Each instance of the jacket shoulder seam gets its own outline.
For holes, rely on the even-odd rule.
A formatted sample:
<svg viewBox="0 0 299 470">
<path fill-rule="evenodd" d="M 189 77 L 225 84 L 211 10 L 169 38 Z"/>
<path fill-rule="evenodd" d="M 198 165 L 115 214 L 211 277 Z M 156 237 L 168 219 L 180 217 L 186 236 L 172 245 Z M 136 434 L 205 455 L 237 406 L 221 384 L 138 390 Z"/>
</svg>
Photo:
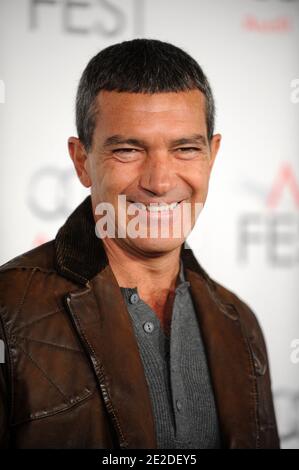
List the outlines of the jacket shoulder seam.
<svg viewBox="0 0 299 470">
<path fill-rule="evenodd" d="M 2 272 L 3 273 L 14 270 L 18 271 L 27 270 L 37 270 L 41 272 L 50 273 L 52 272 L 58 274 L 56 270 L 53 268 L 43 268 L 37 265 L 15 265 L 9 266 L 9 265 L 3 268 L 0 267 L 0 276 Z"/>
</svg>

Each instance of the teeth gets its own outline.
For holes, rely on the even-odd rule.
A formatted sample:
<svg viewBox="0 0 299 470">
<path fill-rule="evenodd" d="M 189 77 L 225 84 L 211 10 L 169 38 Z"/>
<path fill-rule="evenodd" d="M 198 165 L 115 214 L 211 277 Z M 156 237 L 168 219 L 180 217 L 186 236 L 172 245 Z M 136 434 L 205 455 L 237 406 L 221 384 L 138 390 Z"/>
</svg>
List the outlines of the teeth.
<svg viewBox="0 0 299 470">
<path fill-rule="evenodd" d="M 144 209 L 145 206 L 146 208 L 146 210 L 150 212 L 163 212 L 171 210 L 173 210 L 177 207 L 179 203 L 178 202 L 174 202 L 170 204 L 156 204 L 152 203 L 148 205 L 144 205 L 143 203 L 139 203 L 135 202 L 134 204 L 140 209 Z"/>
</svg>

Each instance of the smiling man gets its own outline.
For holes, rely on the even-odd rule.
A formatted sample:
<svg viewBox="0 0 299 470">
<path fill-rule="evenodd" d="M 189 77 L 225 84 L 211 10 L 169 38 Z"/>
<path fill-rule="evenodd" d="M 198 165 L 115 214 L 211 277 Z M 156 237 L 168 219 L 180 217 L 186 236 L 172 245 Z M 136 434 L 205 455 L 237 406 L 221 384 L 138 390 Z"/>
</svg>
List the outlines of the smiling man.
<svg viewBox="0 0 299 470">
<path fill-rule="evenodd" d="M 78 137 L 69 137 L 69 152 L 81 183 L 90 189 L 90 194 L 70 216 L 53 240 L 8 262 L 0 268 L 1 290 L 1 337 L 5 343 L 6 353 L 0 376 L 0 440 L 2 447 L 31 448 L 151 448 L 175 449 L 230 448 L 278 448 L 279 444 L 272 396 L 269 366 L 263 334 L 252 310 L 236 295 L 210 278 L 184 243 L 206 201 L 210 176 L 222 137 L 214 132 L 214 101 L 208 81 L 197 62 L 179 48 L 159 40 L 137 39 L 108 47 L 91 59 L 82 75 L 77 93 L 76 110 Z"/>
</svg>

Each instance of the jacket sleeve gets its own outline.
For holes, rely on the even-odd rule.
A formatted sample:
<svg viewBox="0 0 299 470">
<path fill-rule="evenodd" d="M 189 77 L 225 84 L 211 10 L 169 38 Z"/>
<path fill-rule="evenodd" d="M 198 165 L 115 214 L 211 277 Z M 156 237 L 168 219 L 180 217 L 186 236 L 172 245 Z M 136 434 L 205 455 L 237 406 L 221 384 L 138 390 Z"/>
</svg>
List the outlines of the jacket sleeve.
<svg viewBox="0 0 299 470">
<path fill-rule="evenodd" d="M 280 443 L 274 405 L 271 379 L 270 366 L 267 348 L 263 332 L 258 320 L 255 314 L 249 306 L 238 298 L 236 298 L 238 304 L 238 308 L 242 313 L 242 320 L 244 332 L 247 339 L 256 378 L 258 402 L 258 415 L 260 432 L 259 439 L 259 448 L 280 449 Z"/>
<path fill-rule="evenodd" d="M 9 415 L 8 378 L 9 375 L 8 370 L 8 357 L 6 344 L 4 331 L 3 326 L 1 322 L 1 316 L 0 319 L 0 379 L 0 449 L 9 448 Z"/>
</svg>

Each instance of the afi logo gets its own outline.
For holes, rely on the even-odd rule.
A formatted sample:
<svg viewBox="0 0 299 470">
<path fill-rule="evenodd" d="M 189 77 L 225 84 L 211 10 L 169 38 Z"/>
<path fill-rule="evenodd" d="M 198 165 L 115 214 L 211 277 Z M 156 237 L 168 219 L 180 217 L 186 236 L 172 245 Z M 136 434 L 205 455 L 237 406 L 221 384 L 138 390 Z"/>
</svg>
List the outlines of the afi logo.
<svg viewBox="0 0 299 470">
<path fill-rule="evenodd" d="M 288 189 L 292 195 L 295 206 L 299 209 L 299 187 L 296 180 L 295 176 L 289 164 L 284 164 L 281 168 L 277 177 L 270 191 L 267 199 L 266 204 L 271 210 L 277 207 L 280 199 L 284 190 Z"/>
<path fill-rule="evenodd" d="M 54 9 L 60 16 L 60 21 L 64 32 L 82 35 L 86 35 L 91 33 L 95 33 L 108 38 L 116 36 L 122 33 L 127 29 L 129 22 L 132 24 L 133 34 L 138 35 L 143 35 L 143 20 L 144 0 L 131 0 L 125 1 L 122 7 L 117 6 L 112 0 L 88 0 L 77 2 L 66 0 L 30 0 L 30 29 L 42 28 L 42 17 L 44 18 L 49 8 Z"/>
<path fill-rule="evenodd" d="M 290 196 L 295 209 L 299 210 L 299 186 L 294 173 L 290 165 L 286 163 L 281 167 L 275 180 L 267 195 L 265 202 L 266 208 L 270 210 L 264 213 L 254 213 L 244 214 L 239 218 L 238 235 L 238 255 L 240 262 L 248 261 L 249 251 L 254 248 L 259 249 L 264 248 L 265 257 L 268 263 L 275 266 L 280 266 L 291 267 L 299 263 L 299 233 L 298 212 L 277 210 L 282 203 L 283 198 Z"/>
</svg>

